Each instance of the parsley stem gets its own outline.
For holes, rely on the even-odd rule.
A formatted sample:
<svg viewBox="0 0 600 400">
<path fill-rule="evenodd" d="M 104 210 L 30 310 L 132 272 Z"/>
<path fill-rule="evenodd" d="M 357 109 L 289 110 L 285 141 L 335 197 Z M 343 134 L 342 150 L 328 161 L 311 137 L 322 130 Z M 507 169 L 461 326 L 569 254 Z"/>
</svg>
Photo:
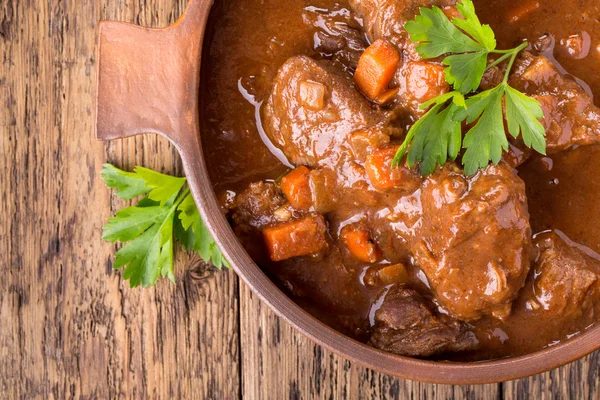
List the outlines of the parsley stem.
<svg viewBox="0 0 600 400">
<path fill-rule="evenodd" d="M 508 82 L 509 75 L 513 65 L 515 61 L 518 54 L 529 45 L 528 42 L 524 42 L 519 46 L 514 49 L 506 70 L 503 82 L 506 83 Z"/>
<path fill-rule="evenodd" d="M 493 50 L 489 51 L 490 53 L 497 54 L 509 54 L 509 55 L 513 53 L 514 52 L 516 48 L 512 48 L 514 49 L 502 50 Z"/>
<path fill-rule="evenodd" d="M 509 64 L 507 67 L 503 81 L 505 83 L 507 83 L 510 72 L 518 54 L 530 44 L 528 42 L 524 42 L 520 45 L 512 49 L 508 50 L 494 50 L 489 53 L 504 54 L 486 67 L 486 71 L 498 65 L 506 60 L 510 58 Z"/>
<path fill-rule="evenodd" d="M 507 53 L 497 59 L 489 65 L 487 66 L 486 70 L 488 70 L 498 65 L 513 55 L 512 53 Z"/>
</svg>

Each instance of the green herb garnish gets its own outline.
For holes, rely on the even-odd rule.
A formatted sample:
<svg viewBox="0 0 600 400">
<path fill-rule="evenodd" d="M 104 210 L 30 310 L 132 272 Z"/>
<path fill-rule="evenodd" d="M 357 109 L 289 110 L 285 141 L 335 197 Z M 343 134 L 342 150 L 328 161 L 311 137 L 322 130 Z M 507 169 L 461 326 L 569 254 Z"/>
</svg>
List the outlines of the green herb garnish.
<svg viewBox="0 0 600 400">
<path fill-rule="evenodd" d="M 148 287 L 154 285 L 160 276 L 167 277 L 174 282 L 173 265 L 173 255 L 174 235 L 185 248 L 197 252 L 205 262 L 212 262 L 216 268 L 229 267 L 204 224 L 189 189 L 185 188 L 186 178 L 173 177 L 142 167 L 136 167 L 133 172 L 127 172 L 117 168 L 110 164 L 105 164 L 101 176 L 109 188 L 117 190 L 116 195 L 125 200 L 129 200 L 142 195 L 146 195 L 136 205 L 119 210 L 114 218 L 109 218 L 108 222 L 103 228 L 103 239 L 112 243 L 119 241 L 126 244 L 115 254 L 114 269 L 125 268 L 123 275 L 124 279 L 129 280 L 131 287 L 141 286 Z"/>
<path fill-rule="evenodd" d="M 495 35 L 490 26 L 481 24 L 475 12 L 472 0 L 463 0 L 456 6 L 464 18 L 454 18 L 451 22 L 439 7 L 421 8 L 419 16 L 405 24 L 405 29 L 409 32 L 411 41 L 418 43 L 417 51 L 425 60 L 444 56 L 445 79 L 455 90 L 421 105 L 421 109 L 430 110 L 411 127 L 403 143 L 394 157 L 393 165 L 399 165 L 408 151 L 407 164 L 411 167 L 419 162 L 421 175 L 432 174 L 437 165 L 443 166 L 448 159 L 455 160 L 461 147 L 466 149 L 462 159 L 466 175 L 472 175 L 480 168 L 485 168 L 490 161 L 497 164 L 508 147 L 504 121 L 506 119 L 509 133 L 516 139 L 520 134 L 525 145 L 545 155 L 546 147 L 544 129 L 539 119 L 544 117 L 540 103 L 508 85 L 509 75 L 518 53 L 528 46 L 526 42 L 511 50 L 497 50 Z M 471 94 L 479 88 L 485 71 L 508 60 L 503 81 L 496 87 L 477 94 Z M 469 124 L 475 124 L 462 139 L 461 125 L 464 120 Z M 489 54 L 500 55 L 496 60 L 488 64 Z"/>
</svg>

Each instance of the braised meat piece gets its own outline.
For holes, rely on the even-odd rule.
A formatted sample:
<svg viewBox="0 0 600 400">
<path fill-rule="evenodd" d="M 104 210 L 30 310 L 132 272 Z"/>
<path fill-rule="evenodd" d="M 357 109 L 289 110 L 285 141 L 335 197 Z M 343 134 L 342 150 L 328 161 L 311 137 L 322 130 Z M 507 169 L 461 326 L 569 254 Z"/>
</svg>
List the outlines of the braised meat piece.
<svg viewBox="0 0 600 400">
<path fill-rule="evenodd" d="M 561 73 L 555 65 L 546 57 L 542 55 L 537 56 L 529 52 L 523 52 L 519 57 L 511 73 L 509 83 L 518 90 L 539 101 L 544 113 L 543 123 L 546 133 L 547 153 L 551 154 L 570 149 L 574 146 L 600 143 L 600 109 L 594 103 L 593 97 L 571 76 Z M 488 89 L 497 85 L 501 82 L 504 71 L 500 68 L 494 67 L 487 72 L 482 81 L 482 89 Z M 525 149 L 522 144 L 517 143 L 518 149 Z"/>
<path fill-rule="evenodd" d="M 468 330 L 468 326 L 464 323 L 442 314 L 436 313 L 433 309 L 433 305 L 428 302 L 415 290 L 401 286 L 395 285 L 387 293 L 381 306 L 375 313 L 373 331 L 368 343 L 376 348 L 402 355 L 416 357 L 426 357 L 443 353 L 473 350 L 477 348 L 478 342 L 474 334 Z"/>
<path fill-rule="evenodd" d="M 410 20 L 414 19 L 419 13 L 421 7 L 429 8 L 435 5 L 443 9 L 454 6 L 456 2 L 455 0 L 350 0 L 350 4 L 352 9 L 355 13 L 363 18 L 364 28 L 368 38 L 372 42 L 380 38 L 386 39 L 403 51 L 405 59 L 419 60 L 420 58 L 415 49 L 416 45 L 410 41 L 408 32 L 404 29 L 404 25 Z"/>
<path fill-rule="evenodd" d="M 568 149 L 575 145 L 586 145 L 600 142 L 600 109 L 594 105 L 593 97 L 584 90 L 572 77 L 562 74 L 545 56 L 535 56 L 525 52 L 509 82 L 517 89 L 539 101 L 542 106 L 544 113 L 543 123 L 546 130 L 547 153 L 554 153 Z"/>
<path fill-rule="evenodd" d="M 580 249 L 569 244 L 553 231 L 537 236 L 534 242 L 539 250 L 539 256 L 535 264 L 532 278 L 533 282 L 533 299 L 545 312 L 552 313 L 556 318 L 569 317 L 575 318 L 592 309 L 593 305 L 600 301 L 600 260 L 592 257 Z"/>
<path fill-rule="evenodd" d="M 510 310 L 510 304 L 522 286 L 529 271 L 532 253 L 531 231 L 524 183 L 509 166 L 502 163 L 496 166 L 492 165 L 470 177 L 465 177 L 464 173 L 454 164 L 448 164 L 426 179 L 421 190 L 422 216 L 421 227 L 417 232 L 411 246 L 414 252 L 416 262 L 424 271 L 440 304 L 460 320 L 474 320 L 489 313 L 503 318 Z"/>
<path fill-rule="evenodd" d="M 254 230 L 260 230 L 266 226 L 278 221 L 274 211 L 284 205 L 285 199 L 278 188 L 273 183 L 261 182 L 257 182 L 249 185 L 247 189 L 235 197 L 232 203 L 228 205 L 234 225 L 237 231 L 242 232 L 246 232 Z"/>
<path fill-rule="evenodd" d="M 374 110 L 369 102 L 355 89 L 350 76 L 337 71 L 334 66 L 325 62 L 319 62 L 305 56 L 291 57 L 280 69 L 265 108 L 263 121 L 266 133 L 275 145 L 282 150 L 290 162 L 295 165 L 306 165 L 312 167 L 335 167 L 352 158 L 351 133 L 358 131 L 364 132 L 371 141 L 382 145 L 389 142 L 389 130 L 383 126 L 387 116 Z"/>
<path fill-rule="evenodd" d="M 302 19 L 308 25 L 318 29 L 313 37 L 315 50 L 319 52 L 320 56 L 340 64 L 345 68 L 352 70 L 356 68 L 360 56 L 363 52 L 367 44 L 359 22 L 340 3 L 335 3 L 327 8 L 308 6 L 303 9 Z"/>
</svg>

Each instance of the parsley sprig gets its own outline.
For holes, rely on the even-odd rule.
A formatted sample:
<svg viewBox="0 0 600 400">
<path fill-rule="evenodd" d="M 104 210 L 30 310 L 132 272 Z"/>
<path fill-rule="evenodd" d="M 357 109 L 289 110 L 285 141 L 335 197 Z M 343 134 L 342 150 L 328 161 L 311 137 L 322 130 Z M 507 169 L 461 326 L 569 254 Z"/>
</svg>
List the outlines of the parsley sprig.
<svg viewBox="0 0 600 400">
<path fill-rule="evenodd" d="M 173 265 L 173 249 L 175 238 L 188 250 L 196 251 L 205 262 L 212 262 L 214 266 L 220 269 L 224 266 L 229 267 L 204 224 L 189 189 L 185 188 L 186 178 L 169 176 L 143 167 L 136 167 L 133 172 L 127 172 L 117 168 L 110 164 L 105 164 L 100 176 L 109 188 L 118 190 L 115 194 L 126 201 L 144 195 L 137 205 L 124 208 L 118 211 L 103 228 L 103 239 L 112 243 L 119 241 L 126 244 L 115 254 L 114 269 L 125 268 L 123 275 L 124 279 L 129 280 L 131 287 L 141 286 L 148 287 L 154 285 L 160 276 L 167 277 L 174 282 Z"/>
<path fill-rule="evenodd" d="M 414 20 L 406 23 L 405 28 L 409 32 L 411 41 L 418 43 L 417 51 L 425 60 L 444 56 L 445 78 L 454 90 L 420 105 L 423 110 L 429 109 L 410 129 L 394 158 L 394 165 L 399 165 L 408 151 L 407 162 L 409 168 L 419 162 L 421 175 L 432 174 L 437 165 L 443 166 L 448 159 L 456 160 L 461 148 L 466 149 L 462 157 L 466 175 L 472 175 L 480 168 L 485 168 L 490 161 L 497 164 L 508 147 L 504 121 L 506 119 L 509 133 L 516 139 L 520 134 L 525 145 L 545 155 L 546 148 L 544 128 L 539 119 L 544 117 L 541 105 L 535 100 L 519 92 L 508 84 L 509 75 L 518 54 L 529 45 L 525 42 L 511 50 L 497 50 L 495 35 L 490 26 L 481 24 L 476 14 L 472 0 L 462 0 L 456 7 L 464 18 L 455 17 L 451 21 L 439 7 L 421 8 L 420 13 Z M 508 60 L 503 81 L 496 87 L 473 95 L 479 87 L 485 71 Z M 462 122 L 473 125 L 462 139 Z M 488 64 L 489 54 L 495 54 L 500 57 Z"/>
</svg>

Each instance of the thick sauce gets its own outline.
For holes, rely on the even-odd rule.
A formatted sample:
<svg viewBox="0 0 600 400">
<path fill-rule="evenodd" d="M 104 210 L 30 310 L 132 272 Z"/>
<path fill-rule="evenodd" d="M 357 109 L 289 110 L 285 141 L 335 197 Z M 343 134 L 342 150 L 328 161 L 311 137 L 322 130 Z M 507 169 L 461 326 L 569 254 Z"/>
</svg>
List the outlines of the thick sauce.
<svg viewBox="0 0 600 400">
<path fill-rule="evenodd" d="M 261 180 L 274 180 L 290 169 L 286 158 L 267 138 L 261 125 L 260 112 L 270 93 L 278 69 L 290 56 L 305 55 L 318 59 L 331 56 L 317 52 L 314 46 L 318 32 L 331 30 L 322 17 L 326 16 L 342 26 L 356 26 L 362 22 L 354 18 L 346 3 L 321 0 L 234 0 L 217 2 L 211 14 L 203 63 L 201 107 L 203 148 L 217 195 L 225 198 L 243 190 L 251 183 Z M 499 48 L 508 48 L 526 38 L 569 73 L 585 81 L 585 87 L 595 94 L 597 104 L 600 97 L 600 28 L 598 7 L 582 0 L 538 0 L 522 14 L 523 1 L 474 0 L 483 22 L 491 24 L 498 36 Z M 600 259 L 600 211 L 594 209 L 600 189 L 600 146 L 589 146 L 547 157 L 536 156 L 520 167 L 519 174 L 526 184 L 533 234 L 555 229 L 563 237 L 590 257 Z M 360 321 L 373 318 L 373 304 L 377 305 L 382 294 L 364 284 L 368 268 L 357 269 L 352 281 L 322 269 L 318 262 L 289 263 L 284 272 L 249 245 L 249 252 L 297 302 L 314 315 L 336 328 L 361 340 L 367 339 Z M 470 324 L 483 348 L 475 354 L 461 354 L 458 359 L 487 359 L 527 353 L 568 338 L 590 325 L 590 319 L 580 319 L 559 325 L 549 324 L 524 301 L 516 300 L 511 318 L 504 321 L 487 316 Z M 411 278 L 415 286 L 426 287 L 428 283 L 421 270 L 410 270 Z M 326 296 L 311 291 L 311 279 L 329 284 Z M 528 281 L 523 291 L 530 290 Z M 335 221 L 341 226 L 347 221 Z"/>
<path fill-rule="evenodd" d="M 474 0 L 481 19 L 491 25 L 497 36 L 498 48 L 510 48 L 525 38 L 544 54 L 552 58 L 567 72 L 578 78 L 581 83 L 592 91 L 597 101 L 600 97 L 600 25 L 600 6 L 597 2 L 584 0 L 537 0 L 515 1 L 493 0 Z M 515 20 L 516 15 L 521 17 Z"/>
</svg>

